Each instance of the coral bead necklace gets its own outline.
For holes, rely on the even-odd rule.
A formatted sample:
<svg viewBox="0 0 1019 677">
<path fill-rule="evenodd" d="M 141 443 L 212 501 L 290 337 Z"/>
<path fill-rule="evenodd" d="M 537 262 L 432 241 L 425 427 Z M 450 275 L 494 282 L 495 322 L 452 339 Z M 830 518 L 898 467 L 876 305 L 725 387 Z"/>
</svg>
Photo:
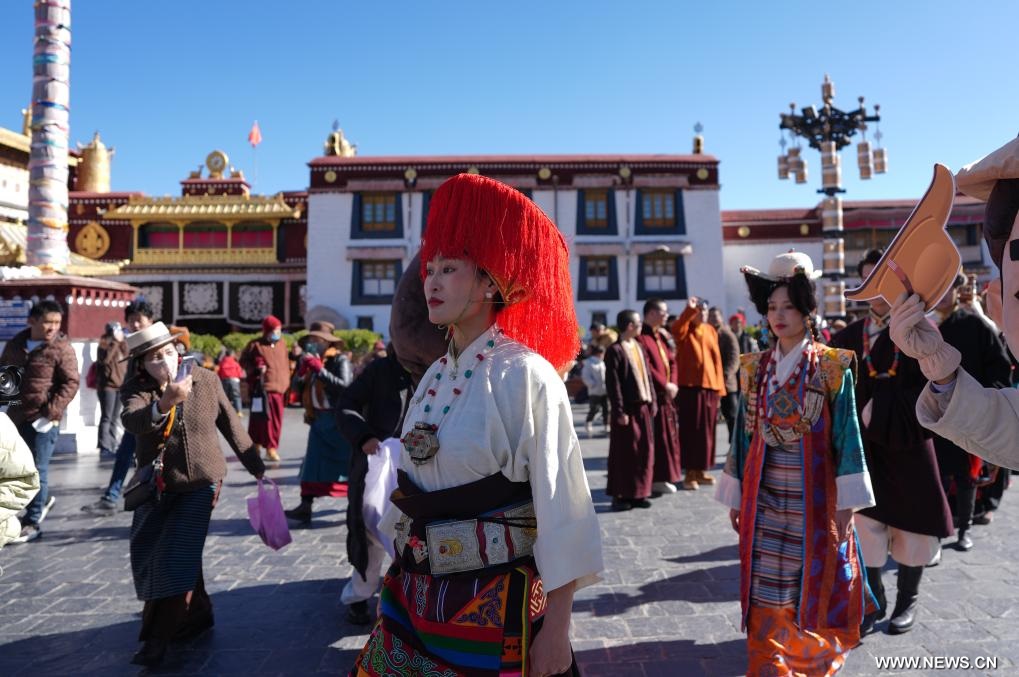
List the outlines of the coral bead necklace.
<svg viewBox="0 0 1019 677">
<path fill-rule="evenodd" d="M 437 433 L 445 418 L 473 377 L 478 367 L 487 357 L 496 344 L 495 338 L 503 333 L 501 329 L 494 327 L 488 331 L 489 336 L 481 350 L 475 354 L 475 360 L 471 367 L 463 372 L 464 381 L 462 385 L 453 385 L 459 375 L 459 365 L 456 357 L 452 357 L 452 364 L 446 380 L 450 385 L 452 399 L 442 407 L 438 420 L 434 423 L 423 421 L 416 422 L 413 429 L 404 436 L 401 441 L 414 463 L 420 465 L 429 461 L 439 452 L 439 446 Z M 426 417 L 437 408 L 437 398 L 439 390 L 443 383 L 443 376 L 450 361 L 451 354 L 438 360 L 443 367 L 436 371 L 432 382 L 428 384 L 423 393 L 414 400 L 415 405 L 425 403 L 422 409 Z"/>
<path fill-rule="evenodd" d="M 864 320 L 862 341 L 863 345 L 863 361 L 867 369 L 868 376 L 873 379 L 886 379 L 896 376 L 900 360 L 900 349 L 893 343 L 894 352 L 891 366 L 887 372 L 879 373 L 873 365 L 871 354 L 870 332 L 871 318 L 867 316 Z"/>
</svg>

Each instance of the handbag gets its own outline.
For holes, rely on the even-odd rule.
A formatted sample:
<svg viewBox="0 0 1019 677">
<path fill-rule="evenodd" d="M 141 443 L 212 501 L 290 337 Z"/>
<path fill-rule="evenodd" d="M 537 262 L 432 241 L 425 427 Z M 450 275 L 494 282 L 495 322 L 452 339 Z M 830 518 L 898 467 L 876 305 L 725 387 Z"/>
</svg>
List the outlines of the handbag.
<svg viewBox="0 0 1019 677">
<path fill-rule="evenodd" d="M 98 362 L 93 362 L 87 371 L 86 376 L 86 387 L 90 389 L 97 389 L 98 379 Z"/>
<path fill-rule="evenodd" d="M 124 510 L 131 512 L 158 496 L 163 465 L 163 454 L 165 450 L 166 442 L 172 430 L 176 417 L 177 408 L 176 406 L 169 412 L 167 422 L 162 432 L 162 439 L 159 445 L 159 453 L 152 463 L 139 467 L 132 476 L 124 490 Z"/>
<path fill-rule="evenodd" d="M 263 383 L 260 379 L 256 385 L 251 397 L 250 410 L 251 414 L 257 414 L 266 415 L 265 402 L 265 395 Z"/>
<path fill-rule="evenodd" d="M 265 544 L 274 550 L 278 550 L 290 543 L 292 539 L 277 485 L 271 478 L 258 478 L 257 491 L 257 496 L 246 499 L 250 524 L 254 530 Z"/>
<path fill-rule="evenodd" d="M 162 469 L 162 452 L 155 461 L 137 469 L 124 490 L 124 510 L 131 512 L 147 502 L 157 495 L 157 485 L 156 478 Z"/>
</svg>

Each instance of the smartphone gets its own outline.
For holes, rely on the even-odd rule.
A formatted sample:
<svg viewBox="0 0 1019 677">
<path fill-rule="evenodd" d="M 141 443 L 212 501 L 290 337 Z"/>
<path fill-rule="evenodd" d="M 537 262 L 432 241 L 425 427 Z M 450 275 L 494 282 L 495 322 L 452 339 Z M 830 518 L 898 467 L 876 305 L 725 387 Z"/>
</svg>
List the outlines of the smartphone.
<svg viewBox="0 0 1019 677">
<path fill-rule="evenodd" d="M 181 382 L 191 374 L 195 364 L 195 358 L 189 355 L 183 357 L 178 369 L 178 372 L 174 382 L 178 383 Z"/>
</svg>

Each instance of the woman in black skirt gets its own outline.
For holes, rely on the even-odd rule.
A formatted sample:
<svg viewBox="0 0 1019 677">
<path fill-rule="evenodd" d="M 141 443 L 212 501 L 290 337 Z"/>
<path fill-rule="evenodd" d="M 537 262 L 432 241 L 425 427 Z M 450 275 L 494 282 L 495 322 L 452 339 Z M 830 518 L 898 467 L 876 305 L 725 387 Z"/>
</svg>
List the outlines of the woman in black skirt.
<svg viewBox="0 0 1019 677">
<path fill-rule="evenodd" d="M 213 625 L 212 603 L 203 586 L 202 554 L 212 511 L 227 471 L 218 436 L 221 432 L 248 471 L 257 478 L 264 474 L 264 465 L 254 444 L 242 427 L 214 372 L 199 367 L 187 375 L 177 343 L 178 334 L 171 334 L 160 321 L 127 337 L 131 375 L 121 390 L 124 429 L 137 436 L 136 455 L 140 471 L 153 464 L 155 488 L 135 510 L 130 535 L 131 564 L 137 596 L 145 602 L 139 640 L 145 643 L 131 662 L 152 667 L 162 662 L 170 641 L 191 638 Z M 135 494 L 148 492 L 145 486 L 132 489 L 129 485 L 124 497 L 128 506 L 136 502 Z"/>
</svg>

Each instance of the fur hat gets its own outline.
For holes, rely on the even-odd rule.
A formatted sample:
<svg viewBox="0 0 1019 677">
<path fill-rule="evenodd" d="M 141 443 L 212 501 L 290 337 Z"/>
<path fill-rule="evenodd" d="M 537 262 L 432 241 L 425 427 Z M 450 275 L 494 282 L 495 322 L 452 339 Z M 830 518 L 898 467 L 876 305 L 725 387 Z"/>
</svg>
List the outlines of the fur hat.
<svg viewBox="0 0 1019 677">
<path fill-rule="evenodd" d="M 779 287 L 788 286 L 790 297 L 797 309 L 804 314 L 811 314 L 817 307 L 816 294 L 813 280 L 820 276 L 821 272 L 816 272 L 809 256 L 804 253 L 790 251 L 775 256 L 770 263 L 768 273 L 763 273 L 755 268 L 748 266 L 741 267 L 748 289 L 750 298 L 760 315 L 766 315 L 768 311 L 768 301 L 772 293 Z"/>
</svg>

